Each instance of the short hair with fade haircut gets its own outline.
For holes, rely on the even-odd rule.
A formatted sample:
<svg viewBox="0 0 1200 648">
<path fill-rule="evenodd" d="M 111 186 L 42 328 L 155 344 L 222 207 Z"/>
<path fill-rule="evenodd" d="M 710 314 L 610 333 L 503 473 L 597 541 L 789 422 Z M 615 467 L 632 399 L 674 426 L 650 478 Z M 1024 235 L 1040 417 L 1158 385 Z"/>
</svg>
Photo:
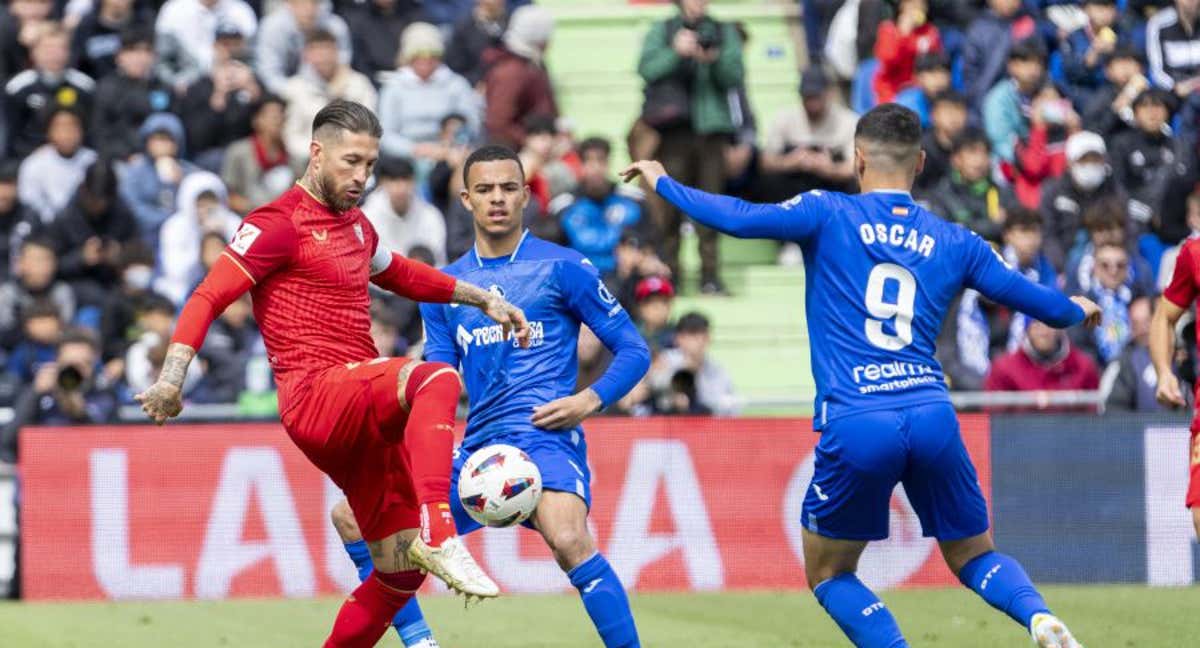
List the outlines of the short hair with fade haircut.
<svg viewBox="0 0 1200 648">
<path fill-rule="evenodd" d="M 922 133 L 919 116 L 910 109 L 895 103 L 886 103 L 871 109 L 860 118 L 856 126 L 854 137 L 855 143 L 865 149 L 873 164 L 878 163 L 882 157 L 885 163 L 897 167 L 912 166 L 919 156 Z"/>
<path fill-rule="evenodd" d="M 710 323 L 707 317 L 700 313 L 694 311 L 687 313 L 680 317 L 676 325 L 676 333 L 691 334 L 704 333 L 708 333 L 710 329 Z"/>
<path fill-rule="evenodd" d="M 510 160 L 517 164 L 524 182 L 525 177 L 525 171 L 520 159 L 516 152 L 506 146 L 493 144 L 481 147 L 472 152 L 465 161 L 462 170 L 464 185 L 469 188 L 469 172 L 472 166 L 477 163 Z"/>
<path fill-rule="evenodd" d="M 601 154 L 605 157 L 610 157 L 612 148 L 610 142 L 602 137 L 595 136 L 584 139 L 578 146 L 578 154 L 582 159 L 588 152 L 597 152 Z"/>
<path fill-rule="evenodd" d="M 320 139 L 331 136 L 339 138 L 343 132 L 367 134 L 377 139 L 382 137 L 382 128 L 378 118 L 372 110 L 361 104 L 353 101 L 342 99 L 334 99 L 320 110 L 314 118 L 312 125 L 312 131 L 314 139 Z"/>
<path fill-rule="evenodd" d="M 1040 213 L 1036 210 L 1030 209 L 1023 206 L 1016 206 L 1007 211 L 1005 220 L 1003 224 L 1003 231 L 1007 231 L 1018 228 L 1029 229 L 1041 229 L 1043 225 L 1043 219 Z"/>
<path fill-rule="evenodd" d="M 990 141 L 984 131 L 977 127 L 966 127 L 957 135 L 953 139 L 951 145 L 951 154 L 953 155 L 958 153 L 964 149 L 976 146 L 984 146 L 990 153 L 991 147 Z"/>
</svg>

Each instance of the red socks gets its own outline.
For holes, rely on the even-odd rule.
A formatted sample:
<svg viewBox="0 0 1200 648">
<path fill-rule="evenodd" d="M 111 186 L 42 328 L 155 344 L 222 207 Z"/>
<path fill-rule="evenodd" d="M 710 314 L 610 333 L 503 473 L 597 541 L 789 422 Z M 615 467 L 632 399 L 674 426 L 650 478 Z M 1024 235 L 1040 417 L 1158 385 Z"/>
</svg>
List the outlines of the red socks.
<svg viewBox="0 0 1200 648">
<path fill-rule="evenodd" d="M 404 435 L 404 442 L 409 454 L 413 484 L 421 509 L 421 539 L 432 547 L 440 546 L 444 540 L 457 535 L 449 505 L 450 475 L 452 463 L 454 420 L 461 387 L 457 372 L 445 363 L 425 362 L 410 373 L 404 398 L 411 407 Z"/>
<path fill-rule="evenodd" d="M 325 648 L 373 648 L 389 627 L 394 616 L 412 597 L 425 577 L 418 571 L 413 571 L 385 574 L 375 571 L 347 598 L 340 610 L 331 633 L 324 645 Z"/>
</svg>

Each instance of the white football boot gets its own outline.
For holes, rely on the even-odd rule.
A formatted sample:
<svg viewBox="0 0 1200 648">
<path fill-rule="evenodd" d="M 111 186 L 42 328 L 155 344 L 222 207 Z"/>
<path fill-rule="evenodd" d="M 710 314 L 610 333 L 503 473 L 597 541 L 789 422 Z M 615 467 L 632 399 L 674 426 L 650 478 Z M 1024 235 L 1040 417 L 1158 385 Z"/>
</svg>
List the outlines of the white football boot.
<svg viewBox="0 0 1200 648">
<path fill-rule="evenodd" d="M 432 637 L 427 637 L 416 643 L 406 648 L 441 648 L 437 641 Z"/>
<path fill-rule="evenodd" d="M 443 581 L 452 590 L 470 597 L 493 598 L 499 596 L 499 586 L 485 574 L 458 537 L 453 537 L 446 540 L 438 547 L 431 547 L 418 536 L 411 544 L 407 553 L 411 562 L 422 570 L 431 574 Z"/>
<path fill-rule="evenodd" d="M 1033 644 L 1040 648 L 1083 648 L 1081 644 L 1076 640 L 1063 622 L 1055 616 L 1045 613 L 1035 614 L 1031 621 L 1030 628 Z"/>
</svg>

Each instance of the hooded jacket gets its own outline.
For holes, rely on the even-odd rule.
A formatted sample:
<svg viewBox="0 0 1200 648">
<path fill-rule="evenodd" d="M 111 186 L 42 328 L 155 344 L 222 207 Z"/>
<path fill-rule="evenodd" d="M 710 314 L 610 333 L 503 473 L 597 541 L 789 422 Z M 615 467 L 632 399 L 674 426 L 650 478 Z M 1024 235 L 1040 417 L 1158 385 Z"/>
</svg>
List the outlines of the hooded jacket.
<svg viewBox="0 0 1200 648">
<path fill-rule="evenodd" d="M 157 247 L 159 230 L 162 224 L 175 210 L 175 196 L 179 186 L 160 177 L 153 160 L 148 155 L 144 155 L 129 166 L 119 186 L 120 194 L 133 212 L 144 240 L 153 247 Z M 151 133 L 164 132 L 169 134 L 178 146 L 177 160 L 182 167 L 184 176 L 195 170 L 194 166 L 182 159 L 185 154 L 185 139 L 183 126 L 178 117 L 170 113 L 155 113 L 145 120 L 138 132 L 143 151 Z"/>
<path fill-rule="evenodd" d="M 155 285 L 156 290 L 177 304 L 182 304 L 202 271 L 200 260 L 200 242 L 207 232 L 216 232 L 226 240 L 230 240 L 240 223 L 240 217 L 228 209 L 226 188 L 219 177 L 207 171 L 196 171 L 186 176 L 180 184 L 176 201 L 179 210 L 164 222 L 160 232 L 159 254 L 161 275 Z M 202 224 L 196 208 L 197 199 L 206 192 L 216 194 L 219 204 L 206 223 Z"/>
<path fill-rule="evenodd" d="M 482 58 L 486 71 L 484 75 L 486 112 L 485 117 L 485 128 L 490 140 L 519 149 L 523 143 L 526 135 L 522 119 L 530 115 L 541 115 L 557 117 L 559 113 L 553 89 L 547 72 L 543 66 L 528 58 L 520 56 L 505 46 L 486 51 Z"/>
</svg>

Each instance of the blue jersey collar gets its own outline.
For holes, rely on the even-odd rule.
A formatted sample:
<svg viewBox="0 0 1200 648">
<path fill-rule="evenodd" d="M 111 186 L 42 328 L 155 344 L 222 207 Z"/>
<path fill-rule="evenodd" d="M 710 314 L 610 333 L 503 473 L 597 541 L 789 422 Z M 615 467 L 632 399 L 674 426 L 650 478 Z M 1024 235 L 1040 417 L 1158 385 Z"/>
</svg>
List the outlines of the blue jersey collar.
<svg viewBox="0 0 1200 648">
<path fill-rule="evenodd" d="M 513 252 L 509 255 L 507 263 L 511 263 L 515 260 L 523 245 L 530 233 L 528 229 L 525 229 L 518 243 Z M 472 252 L 478 267 L 483 268 L 484 266 L 483 258 L 479 253 L 477 243 L 473 245 Z"/>
</svg>

